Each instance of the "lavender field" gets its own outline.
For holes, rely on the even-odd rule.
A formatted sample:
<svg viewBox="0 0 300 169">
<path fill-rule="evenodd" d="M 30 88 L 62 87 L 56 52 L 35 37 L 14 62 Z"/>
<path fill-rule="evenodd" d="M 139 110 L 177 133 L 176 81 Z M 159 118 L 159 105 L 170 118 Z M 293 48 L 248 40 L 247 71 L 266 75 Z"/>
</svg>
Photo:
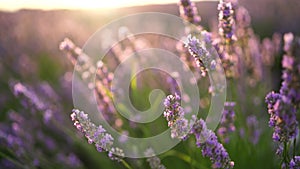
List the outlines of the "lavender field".
<svg viewBox="0 0 300 169">
<path fill-rule="evenodd" d="M 202 169 L 218 168 L 227 169 L 300 169 L 300 44 L 299 2 L 295 0 L 252 0 L 228 0 L 197 2 L 189 0 L 178 0 L 178 4 L 139 6 L 101 10 L 32 10 L 24 9 L 14 12 L 0 11 L 0 152 L 0 168 L 7 169 L 101 168 L 148 169 L 181 168 Z"/>
</svg>

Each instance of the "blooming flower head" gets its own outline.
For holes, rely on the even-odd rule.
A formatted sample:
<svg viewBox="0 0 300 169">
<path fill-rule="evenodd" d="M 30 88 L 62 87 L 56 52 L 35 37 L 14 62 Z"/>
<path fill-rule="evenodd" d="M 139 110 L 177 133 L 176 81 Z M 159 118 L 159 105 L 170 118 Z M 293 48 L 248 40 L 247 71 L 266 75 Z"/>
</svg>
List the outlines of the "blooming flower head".
<svg viewBox="0 0 300 169">
<path fill-rule="evenodd" d="M 282 65 L 283 69 L 282 76 L 283 81 L 279 93 L 270 92 L 266 97 L 266 101 L 268 105 L 268 109 L 270 116 L 269 126 L 274 127 L 273 140 L 281 142 L 287 142 L 292 139 L 296 138 L 299 129 L 298 124 L 296 117 L 297 108 L 299 108 L 300 102 L 300 81 L 299 83 L 300 77 L 299 78 L 300 68 L 300 61 L 298 57 L 294 57 L 299 54 L 298 49 L 300 45 L 298 40 L 294 38 L 293 34 L 289 33 L 284 35 L 284 49 L 286 53 L 282 61 Z"/>
<path fill-rule="evenodd" d="M 112 160 L 114 160 L 120 162 L 123 157 L 124 157 L 124 153 L 123 150 L 117 147 L 112 147 L 114 139 L 110 134 L 106 132 L 106 131 L 101 125 L 97 126 L 93 123 L 91 121 L 88 116 L 88 114 L 86 114 L 82 111 L 76 110 L 78 109 L 73 109 L 72 112 L 71 117 L 73 122 L 77 129 L 83 133 L 88 140 L 89 145 L 90 144 L 94 143 L 98 152 L 108 152 L 108 157 Z"/>
<path fill-rule="evenodd" d="M 167 97 L 164 102 L 165 109 L 164 113 L 164 117 L 167 119 L 169 127 L 173 125 L 174 122 L 184 114 L 183 109 L 180 105 L 180 100 L 181 102 L 180 96 L 176 93 L 175 95 L 171 95 L 167 96 Z"/>
<path fill-rule="evenodd" d="M 201 18 L 198 14 L 198 13 L 197 9 L 194 3 L 189 0 L 180 0 L 179 4 L 180 12 L 180 16 L 184 19 L 193 24 L 198 25 L 200 23 L 201 19 Z"/>
<path fill-rule="evenodd" d="M 300 106 L 300 75 L 299 77 L 300 71 L 300 60 L 298 56 L 300 56 L 300 52 L 299 47 L 300 49 L 300 43 L 299 38 L 295 38 L 292 33 L 289 33 L 284 35 L 284 49 L 286 54 L 283 56 L 282 65 L 284 69 L 282 73 L 282 78 L 283 80 L 282 85 L 280 91 L 281 94 L 285 95 L 290 98 L 292 102 L 295 106 L 299 108 Z"/>
<path fill-rule="evenodd" d="M 99 152 L 108 151 L 111 147 L 113 144 L 113 137 L 108 133 L 106 133 L 106 131 L 100 124 L 98 127 L 93 123 L 91 121 L 88 117 L 88 114 L 86 114 L 82 111 L 76 110 L 78 109 L 74 109 L 72 112 L 71 117 L 74 124 L 78 130 L 85 134 L 85 136 L 90 144 L 94 143 L 96 147 Z"/>
<path fill-rule="evenodd" d="M 217 137 L 214 132 L 208 129 L 204 120 L 200 119 L 198 121 L 194 115 L 193 119 L 195 122 L 192 128 L 191 133 L 195 135 L 196 139 L 196 143 L 198 147 L 202 150 L 202 155 L 205 157 L 209 157 L 213 164 L 212 167 L 215 168 L 220 168 L 229 169 L 233 168 L 234 164 L 234 163 L 230 158 L 227 152 L 221 143 L 218 142 Z"/>
<path fill-rule="evenodd" d="M 65 51 L 67 52 L 67 56 L 70 61 L 71 61 L 73 65 L 74 64 L 77 62 L 78 57 L 82 54 L 82 50 L 74 44 L 74 42 L 68 38 L 65 38 L 60 44 L 59 48 L 60 50 Z"/>
<path fill-rule="evenodd" d="M 171 137 L 174 138 L 184 139 L 187 134 L 188 134 L 189 130 L 188 120 L 184 118 L 184 115 L 185 113 L 183 109 L 180 104 L 181 100 L 180 96 L 176 93 L 175 94 L 175 95 L 168 95 L 164 102 L 165 107 L 164 116 L 168 122 L 168 126 L 170 127 L 171 131 Z"/>
<path fill-rule="evenodd" d="M 289 165 L 290 169 L 299 169 L 300 167 L 300 156 L 295 156 L 291 161 Z"/>
<path fill-rule="evenodd" d="M 223 40 L 224 45 L 225 44 L 229 44 L 233 43 L 236 39 L 234 32 L 235 21 L 234 18 L 234 10 L 231 2 L 225 2 L 222 0 L 220 0 L 218 5 L 219 15 L 219 33 Z"/>
<path fill-rule="evenodd" d="M 209 54 L 210 54 L 206 46 L 210 44 L 211 43 L 210 34 L 208 33 L 202 32 L 204 33 L 201 33 L 203 40 L 203 42 L 191 35 L 188 35 L 186 44 L 185 45 L 188 49 L 189 53 L 193 56 L 197 66 L 200 67 L 201 72 L 202 76 L 205 76 L 208 69 L 213 69 L 216 65 L 216 63 Z"/>
<path fill-rule="evenodd" d="M 295 138 L 297 136 L 298 132 L 298 123 L 296 119 L 296 110 L 294 106 L 292 105 L 291 101 L 288 97 L 272 92 L 266 96 L 266 102 L 268 105 L 268 111 L 270 115 L 270 119 L 269 123 L 270 127 L 274 127 L 274 131 L 273 136 L 274 141 L 283 142 L 287 142 L 291 139 Z"/>
</svg>

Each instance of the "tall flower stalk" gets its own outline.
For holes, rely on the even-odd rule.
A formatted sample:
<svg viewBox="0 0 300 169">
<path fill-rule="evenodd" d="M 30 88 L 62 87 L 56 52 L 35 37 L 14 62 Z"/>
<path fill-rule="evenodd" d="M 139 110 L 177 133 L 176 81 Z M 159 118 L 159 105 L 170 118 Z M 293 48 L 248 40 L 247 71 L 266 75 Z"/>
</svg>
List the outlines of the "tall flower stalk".
<svg viewBox="0 0 300 169">
<path fill-rule="evenodd" d="M 186 23 L 186 33 L 189 34 L 194 32 L 195 31 L 200 31 L 203 29 L 201 25 L 200 26 L 201 18 L 199 14 L 198 16 L 198 11 L 196 6 L 195 3 L 194 3 L 189 0 L 180 0 L 179 3 L 179 10 L 181 18 L 183 18 Z"/>
<path fill-rule="evenodd" d="M 268 110 L 270 117 L 269 125 L 274 128 L 273 139 L 276 143 L 277 141 L 283 149 L 282 151 L 277 151 L 282 157 L 282 168 L 287 168 L 289 161 L 291 160 L 289 152 L 289 146 L 292 141 L 296 144 L 296 139 L 299 132 L 299 128 L 297 119 L 296 114 L 299 109 L 300 101 L 300 79 L 299 75 L 300 71 L 300 61 L 298 57 L 300 53 L 299 52 L 299 48 L 300 46 L 298 38 L 294 38 L 293 34 L 289 33 L 284 35 L 284 50 L 286 53 L 283 58 L 282 63 L 283 70 L 282 75 L 282 82 L 281 87 L 279 93 L 271 92 L 266 96 L 266 101 L 268 105 Z M 294 143 L 293 148 L 292 160 L 296 160 L 295 157 L 295 145 Z"/>
<path fill-rule="evenodd" d="M 74 123 L 74 125 L 77 129 L 78 130 L 84 134 L 87 139 L 89 144 L 94 144 L 98 152 L 108 152 L 108 157 L 112 160 L 118 161 L 123 163 L 125 167 L 130 168 L 132 168 L 122 159 L 124 158 L 124 154 L 123 150 L 117 147 L 113 147 L 113 143 L 114 139 L 101 125 L 97 126 L 93 123 L 91 121 L 86 113 L 77 109 L 73 109 L 72 111 L 71 118 Z"/>
<path fill-rule="evenodd" d="M 97 96 L 98 108 L 102 113 L 105 119 L 111 123 L 115 123 L 116 119 L 121 120 L 117 116 L 115 108 L 112 102 L 112 93 L 110 90 L 111 84 L 113 77 L 113 73 L 110 72 L 108 67 L 101 61 L 98 61 L 96 65 L 92 64 L 91 58 L 81 51 L 83 50 L 73 43 L 70 39 L 66 38 L 60 44 L 60 49 L 66 52 L 66 57 L 70 60 L 78 74 L 81 78 L 83 82 L 87 84 L 90 89 L 95 89 L 95 95 Z M 95 81 L 92 79 L 94 74 L 96 74 L 96 78 Z M 118 128 L 121 126 L 117 124 L 116 127 Z"/>
<path fill-rule="evenodd" d="M 219 15 L 218 13 L 219 21 L 219 25 L 218 23 L 219 33 L 220 39 L 218 45 L 217 43 L 217 48 L 220 55 L 225 72 L 227 77 L 236 77 L 238 73 L 237 72 L 238 56 L 233 46 L 234 43 L 237 39 L 235 33 L 235 10 L 232 3 L 221 0 L 220 0 L 218 6 Z"/>
<path fill-rule="evenodd" d="M 189 122 L 184 116 L 185 113 L 180 103 L 181 99 L 179 95 L 175 94 L 176 95 L 169 95 L 165 100 L 165 108 L 164 115 L 168 121 L 168 125 L 171 129 L 171 138 L 186 139 L 190 135 L 194 135 L 196 139 L 196 145 L 201 149 L 203 157 L 207 157 L 211 160 L 213 168 L 219 168 L 230 169 L 234 167 L 234 162 L 230 158 L 227 152 L 221 143 L 219 143 L 216 134 L 212 131 L 208 129 L 205 122 L 201 119 L 197 119 L 194 115 Z"/>
<path fill-rule="evenodd" d="M 235 32 L 235 21 L 234 14 L 235 12 L 233 6 L 231 2 L 225 2 L 222 0 L 220 0 L 218 5 L 219 15 L 219 33 L 222 39 L 222 44 L 225 45 L 229 45 L 233 43 L 236 39 Z"/>
</svg>

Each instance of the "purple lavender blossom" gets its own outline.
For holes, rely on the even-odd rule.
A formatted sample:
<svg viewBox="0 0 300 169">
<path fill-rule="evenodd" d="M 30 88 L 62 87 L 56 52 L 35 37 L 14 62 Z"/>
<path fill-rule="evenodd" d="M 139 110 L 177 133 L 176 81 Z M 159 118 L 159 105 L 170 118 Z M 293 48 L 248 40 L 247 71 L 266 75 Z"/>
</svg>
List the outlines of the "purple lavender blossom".
<svg viewBox="0 0 300 169">
<path fill-rule="evenodd" d="M 235 127 L 234 122 L 235 118 L 235 114 L 234 110 L 235 102 L 225 102 L 225 105 L 222 116 L 219 129 L 218 130 L 218 136 L 226 143 L 230 142 L 229 141 L 229 135 L 227 134 L 234 132 L 236 128 Z"/>
<path fill-rule="evenodd" d="M 88 117 L 88 114 L 86 114 L 82 111 L 76 110 L 78 109 L 73 109 L 72 112 L 71 117 L 75 127 L 80 131 L 85 134 L 85 136 L 88 140 L 89 144 L 90 144 L 94 143 L 96 147 L 99 152 L 108 151 L 111 147 L 113 144 L 113 138 L 110 134 L 106 133 L 106 131 L 100 124 L 98 127 L 93 123 L 91 121 Z"/>
<path fill-rule="evenodd" d="M 273 139 L 274 141 L 283 142 L 287 142 L 292 139 L 296 138 L 296 137 L 298 133 L 298 123 L 296 119 L 296 110 L 294 106 L 292 105 L 291 101 L 288 97 L 272 92 L 266 96 L 266 101 L 268 105 L 268 111 L 270 115 L 270 119 L 269 123 L 270 127 L 274 127 Z"/>
<path fill-rule="evenodd" d="M 196 7 L 194 3 L 189 0 L 180 0 L 179 5 L 180 16 L 185 20 L 195 25 L 199 26 L 201 19 L 201 18 L 198 14 L 197 8 Z M 199 28 L 203 29 L 200 27 L 199 27 Z"/>
<path fill-rule="evenodd" d="M 112 123 L 116 121 L 116 116 L 111 116 L 111 113 L 115 113 L 116 111 L 112 101 L 110 90 L 113 77 L 113 73 L 111 73 L 106 65 L 102 61 L 98 61 L 96 65 L 92 64 L 91 58 L 82 52 L 83 51 L 70 40 L 71 39 L 66 38 L 60 45 L 60 49 L 66 52 L 68 58 L 72 63 L 74 65 L 77 72 L 81 77 L 83 81 L 87 84 L 90 89 L 95 89 L 97 98 L 98 106 L 99 109 L 102 113 L 104 117 L 108 122 Z M 94 74 L 96 74 L 96 81 L 92 80 Z M 120 127 L 119 125 L 115 127 Z"/>
<path fill-rule="evenodd" d="M 300 61 L 293 56 L 297 53 L 297 46 L 300 43 L 294 41 L 294 36 L 290 33 L 284 35 L 284 49 L 286 53 L 283 58 L 282 65 L 284 69 L 282 73 L 282 77 L 283 81 L 280 89 L 280 93 L 276 93 L 272 92 L 266 96 L 266 101 L 268 104 L 268 111 L 271 117 L 269 123 L 270 127 L 274 127 L 273 140 L 280 142 L 287 142 L 291 140 L 291 139 L 295 139 L 298 133 L 299 128 L 298 127 L 298 122 L 296 118 L 296 112 L 299 107 L 300 103 L 300 92 L 299 85 L 300 87 L 299 69 Z"/>
<path fill-rule="evenodd" d="M 219 15 L 219 33 L 223 40 L 223 43 L 227 45 L 230 44 L 232 44 L 236 39 L 234 32 L 235 26 L 234 14 L 234 10 L 231 2 L 225 2 L 222 0 L 220 0 L 218 5 Z"/>
<path fill-rule="evenodd" d="M 171 137 L 174 138 L 184 139 L 187 134 L 188 134 L 189 130 L 188 120 L 185 119 L 184 116 L 185 113 L 183 109 L 180 104 L 181 100 L 180 96 L 179 96 L 176 92 L 174 96 L 172 95 L 167 96 L 167 97 L 164 102 L 165 107 L 164 116 L 168 122 L 168 126 L 170 127 L 171 131 Z"/>
<path fill-rule="evenodd" d="M 195 135 L 196 139 L 196 143 L 198 147 L 202 150 L 202 155 L 205 157 L 209 157 L 213 164 L 212 167 L 215 168 L 220 168 L 229 169 L 233 168 L 234 164 L 234 163 L 230 158 L 227 152 L 221 143 L 218 142 L 217 137 L 214 132 L 208 129 L 207 128 L 206 124 L 203 119 L 197 120 L 196 116 L 193 116 L 193 121 L 196 121 L 195 122 L 191 130 L 191 133 Z"/>
<path fill-rule="evenodd" d="M 290 169 L 299 169 L 300 167 L 300 156 L 296 156 L 291 160 L 289 165 Z"/>
<path fill-rule="evenodd" d="M 23 106 L 20 110 L 7 112 L 8 118 L 8 123 L 1 122 L 1 132 L 0 137 L 1 147 L 4 146 L 10 149 L 13 153 L 8 156 L 12 156 L 18 160 L 16 161 L 12 161 L 18 165 L 22 165 L 26 168 L 41 168 L 50 167 L 79 168 L 83 167 L 81 161 L 71 151 L 71 147 L 64 145 L 64 149 L 59 149 L 59 143 L 63 142 L 69 145 L 73 144 L 72 140 L 65 132 L 66 126 L 57 125 L 65 123 L 66 117 L 61 112 L 63 111 L 62 106 L 59 101 L 61 100 L 48 83 L 43 82 L 33 86 L 24 84 L 16 81 L 10 81 L 9 85 L 13 93 L 19 100 Z M 77 162 L 69 162 L 69 158 L 66 160 L 61 160 L 56 158 L 58 153 L 64 156 L 70 155 L 70 160 L 76 158 Z M 55 138 L 54 136 L 50 133 L 55 133 Z M 51 160 L 51 164 L 47 162 Z"/>
<path fill-rule="evenodd" d="M 282 73 L 282 78 L 283 80 L 280 91 L 280 94 L 285 95 L 289 98 L 290 98 L 292 103 L 297 107 L 295 108 L 300 108 L 300 75 L 299 77 L 300 71 L 300 59 L 296 56 L 300 54 L 299 49 L 300 45 L 299 40 L 299 38 L 294 38 L 293 33 L 289 33 L 284 35 L 284 49 L 286 53 L 283 57 L 282 64 L 282 66 L 284 69 Z"/>
<path fill-rule="evenodd" d="M 67 52 L 67 56 L 72 63 L 73 65 L 74 63 L 74 66 L 77 61 L 78 56 L 82 53 L 82 50 L 73 43 L 74 42 L 69 39 L 70 38 L 65 38 L 60 44 L 59 49 L 62 50 L 66 51 Z"/>
<path fill-rule="evenodd" d="M 88 143 L 90 144 L 94 143 L 96 148 L 98 152 L 108 152 L 108 157 L 113 160 L 120 162 L 121 160 L 124 156 L 123 150 L 117 147 L 112 147 L 114 139 L 109 133 L 107 133 L 105 129 L 100 125 L 98 127 L 93 123 L 91 121 L 88 116 L 88 114 L 86 114 L 82 111 L 76 110 L 78 109 L 73 109 L 72 112 L 71 117 L 75 127 L 81 132 L 84 133 L 85 137 L 88 139 Z"/>
<path fill-rule="evenodd" d="M 189 51 L 189 53 L 193 56 L 197 66 L 200 67 L 201 73 L 202 76 L 206 76 L 206 71 L 210 69 L 208 68 L 214 68 L 216 63 L 215 62 L 209 55 L 208 49 L 206 47 L 207 43 L 209 46 L 211 41 L 210 38 L 210 34 L 203 32 L 202 33 L 203 39 L 205 43 L 204 43 L 195 37 L 192 37 L 192 35 L 188 35 L 187 40 L 186 44 L 185 42 L 185 47 L 187 47 Z"/>
<path fill-rule="evenodd" d="M 196 138 L 196 142 L 197 146 L 201 149 L 204 157 L 209 157 L 213 164 L 213 168 L 224 168 L 228 169 L 233 168 L 234 162 L 230 160 L 229 156 L 222 144 L 218 143 L 217 137 L 214 132 L 208 129 L 207 128 L 205 123 L 202 119 L 198 120 L 196 116 L 193 116 L 190 122 L 184 118 L 184 113 L 183 109 L 180 105 L 180 96 L 175 93 L 175 96 L 169 95 L 165 100 L 164 104 L 166 108 L 164 114 L 168 122 L 168 125 L 171 129 L 171 137 L 174 138 L 185 139 L 189 136 L 186 134 L 194 134 Z M 230 103 L 228 106 L 232 106 Z"/>
</svg>

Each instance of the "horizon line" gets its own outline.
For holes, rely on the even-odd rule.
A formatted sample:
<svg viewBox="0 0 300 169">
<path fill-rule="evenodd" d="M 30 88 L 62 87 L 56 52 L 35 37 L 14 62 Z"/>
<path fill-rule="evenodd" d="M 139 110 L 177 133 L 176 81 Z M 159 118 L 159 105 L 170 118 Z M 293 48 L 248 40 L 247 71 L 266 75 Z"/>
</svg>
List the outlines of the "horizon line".
<svg viewBox="0 0 300 169">
<path fill-rule="evenodd" d="M 10 12 L 14 12 L 22 10 L 42 10 L 46 11 L 57 10 L 93 10 L 106 10 L 104 11 L 110 10 L 121 9 L 119 8 L 137 7 L 144 6 L 159 5 L 178 4 L 179 0 L 164 0 L 164 2 L 152 0 L 127 0 L 130 1 L 138 1 L 138 2 L 130 4 L 131 3 L 117 4 L 119 5 L 113 4 L 109 4 L 107 3 L 106 5 L 100 4 L 96 4 L 94 7 L 93 4 L 89 4 L 84 6 L 78 3 L 79 4 L 73 4 L 68 5 L 63 3 L 54 5 L 45 5 L 47 4 L 46 0 L 42 2 L 46 4 L 39 4 L 37 3 L 42 1 L 35 1 L 36 4 L 30 4 L 20 3 L 15 5 L 17 6 L 12 6 L 12 3 L 2 4 L 8 1 L 11 2 L 10 0 L 0 0 L 0 11 Z M 196 0 L 193 2 L 215 2 L 219 0 L 217 0 Z M 62 2 L 66 2 L 67 0 L 63 1 L 59 1 Z"/>
</svg>

